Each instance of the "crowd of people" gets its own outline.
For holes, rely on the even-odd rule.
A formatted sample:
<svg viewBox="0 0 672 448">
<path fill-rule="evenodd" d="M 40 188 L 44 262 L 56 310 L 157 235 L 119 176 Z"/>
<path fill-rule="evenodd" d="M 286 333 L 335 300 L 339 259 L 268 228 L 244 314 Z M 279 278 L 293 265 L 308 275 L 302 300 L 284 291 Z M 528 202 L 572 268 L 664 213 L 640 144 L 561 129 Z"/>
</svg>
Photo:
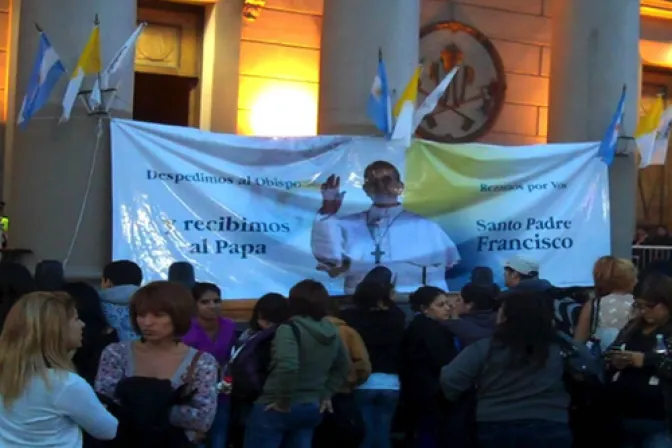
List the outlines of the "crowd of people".
<svg viewBox="0 0 672 448">
<path fill-rule="evenodd" d="M 638 227 L 633 241 L 633 246 L 672 246 L 672 236 L 666 226 L 661 225 L 649 230 L 644 227 Z"/>
<path fill-rule="evenodd" d="M 409 296 L 411 312 L 404 311 L 396 298 L 392 273 L 386 267 L 376 267 L 360 282 L 347 306 L 313 279 L 294 284 L 287 297 L 269 292 L 257 301 L 248 327 L 241 334 L 236 323 L 221 314 L 222 291 L 215 284 L 195 282 L 189 266 L 183 263 L 171 267 L 171 280 L 144 284 L 140 268 L 131 261 L 114 261 L 105 267 L 99 290 L 88 283 L 66 283 L 59 263 L 41 262 L 34 276 L 20 264 L 0 263 L 0 447 L 95 447 L 388 448 L 395 446 L 426 448 L 559 448 L 603 446 L 630 448 L 672 448 L 669 430 L 672 419 L 672 277 L 656 271 L 639 276 L 631 261 L 607 256 L 594 263 L 594 290 L 556 288 L 539 276 L 544 266 L 517 255 L 504 264 L 505 288 L 501 292 L 488 268 L 476 268 L 458 296 L 424 285 Z"/>
</svg>

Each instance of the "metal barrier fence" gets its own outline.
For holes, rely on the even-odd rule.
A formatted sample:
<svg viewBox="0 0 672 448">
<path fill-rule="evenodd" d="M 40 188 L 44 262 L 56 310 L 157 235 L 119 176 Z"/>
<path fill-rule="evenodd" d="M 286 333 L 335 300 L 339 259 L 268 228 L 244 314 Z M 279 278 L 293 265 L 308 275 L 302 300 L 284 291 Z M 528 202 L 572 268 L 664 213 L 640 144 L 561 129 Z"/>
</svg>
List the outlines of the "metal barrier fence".
<svg viewBox="0 0 672 448">
<path fill-rule="evenodd" d="M 658 261 L 668 261 L 672 260 L 672 246 L 644 246 L 634 245 L 633 247 L 632 256 L 633 262 L 637 267 L 640 272 L 650 264 L 650 263 Z"/>
</svg>

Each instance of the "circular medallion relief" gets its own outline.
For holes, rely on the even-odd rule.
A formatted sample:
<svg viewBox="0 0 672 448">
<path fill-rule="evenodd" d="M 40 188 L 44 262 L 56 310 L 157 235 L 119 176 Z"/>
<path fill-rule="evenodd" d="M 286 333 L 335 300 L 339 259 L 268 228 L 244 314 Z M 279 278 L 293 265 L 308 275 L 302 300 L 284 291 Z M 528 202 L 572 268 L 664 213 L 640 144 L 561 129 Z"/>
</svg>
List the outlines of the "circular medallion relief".
<svg viewBox="0 0 672 448">
<path fill-rule="evenodd" d="M 425 117 L 417 132 L 420 137 L 430 140 L 449 143 L 461 143 L 474 141 L 486 134 L 494 125 L 503 106 L 506 87 L 504 68 L 501 57 L 490 40 L 478 30 L 460 22 L 449 21 L 427 25 L 421 29 L 420 53 L 424 68 L 420 81 L 418 96 L 418 105 L 424 100 L 450 71 L 457 65 L 461 67 L 433 112 Z"/>
</svg>

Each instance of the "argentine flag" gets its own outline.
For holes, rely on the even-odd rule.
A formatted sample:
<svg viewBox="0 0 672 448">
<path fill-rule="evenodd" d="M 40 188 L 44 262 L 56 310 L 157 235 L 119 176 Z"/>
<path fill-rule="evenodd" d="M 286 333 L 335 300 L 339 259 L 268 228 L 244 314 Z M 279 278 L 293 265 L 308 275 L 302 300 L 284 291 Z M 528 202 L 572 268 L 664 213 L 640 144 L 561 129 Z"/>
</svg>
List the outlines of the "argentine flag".
<svg viewBox="0 0 672 448">
<path fill-rule="evenodd" d="M 623 119 L 626 90 L 626 86 L 624 86 L 614 115 L 602 141 L 598 150 L 597 157 L 605 162 L 608 167 L 613 163 L 617 149 L 618 137 L 619 139 Z"/>
<path fill-rule="evenodd" d="M 389 137 L 392 132 L 392 106 L 390 97 L 386 70 L 384 62 L 382 58 L 382 51 L 379 51 L 379 60 L 378 69 L 371 91 L 367 105 L 367 114 L 379 130 Z"/>
<path fill-rule="evenodd" d="M 58 55 L 50 43 L 45 33 L 40 30 L 39 37 L 39 48 L 33 69 L 31 73 L 26 92 L 17 121 L 19 125 L 23 128 L 34 115 L 39 110 L 45 105 L 53 89 L 60 78 L 66 71 Z"/>
</svg>

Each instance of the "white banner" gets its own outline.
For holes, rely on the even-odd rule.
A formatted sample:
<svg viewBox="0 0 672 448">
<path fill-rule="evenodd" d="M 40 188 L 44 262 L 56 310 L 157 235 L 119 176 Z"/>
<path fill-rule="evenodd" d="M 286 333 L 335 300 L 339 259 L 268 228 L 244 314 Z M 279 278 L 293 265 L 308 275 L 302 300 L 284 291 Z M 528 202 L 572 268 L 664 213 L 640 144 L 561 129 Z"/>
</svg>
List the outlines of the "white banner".
<svg viewBox="0 0 672 448">
<path fill-rule="evenodd" d="M 558 286 L 592 285 L 592 265 L 597 258 L 610 252 L 610 237 L 607 168 L 595 157 L 599 143 L 564 144 L 506 147 L 475 144 L 449 145 L 415 140 L 409 150 L 378 138 L 332 136 L 275 139 L 216 134 L 193 129 L 121 120 L 112 120 L 113 259 L 131 259 L 142 267 L 146 281 L 165 279 L 171 262 L 188 261 L 194 265 L 198 280 L 220 284 L 226 298 L 255 298 L 272 291 L 286 294 L 291 286 L 306 277 L 322 281 L 333 294 L 350 293 L 368 271 L 380 264 L 394 271 L 398 292 L 409 292 L 426 283 L 457 291 L 467 281 L 474 266 L 490 266 L 501 285 L 504 261 L 517 253 L 540 263 L 540 275 Z"/>
</svg>

